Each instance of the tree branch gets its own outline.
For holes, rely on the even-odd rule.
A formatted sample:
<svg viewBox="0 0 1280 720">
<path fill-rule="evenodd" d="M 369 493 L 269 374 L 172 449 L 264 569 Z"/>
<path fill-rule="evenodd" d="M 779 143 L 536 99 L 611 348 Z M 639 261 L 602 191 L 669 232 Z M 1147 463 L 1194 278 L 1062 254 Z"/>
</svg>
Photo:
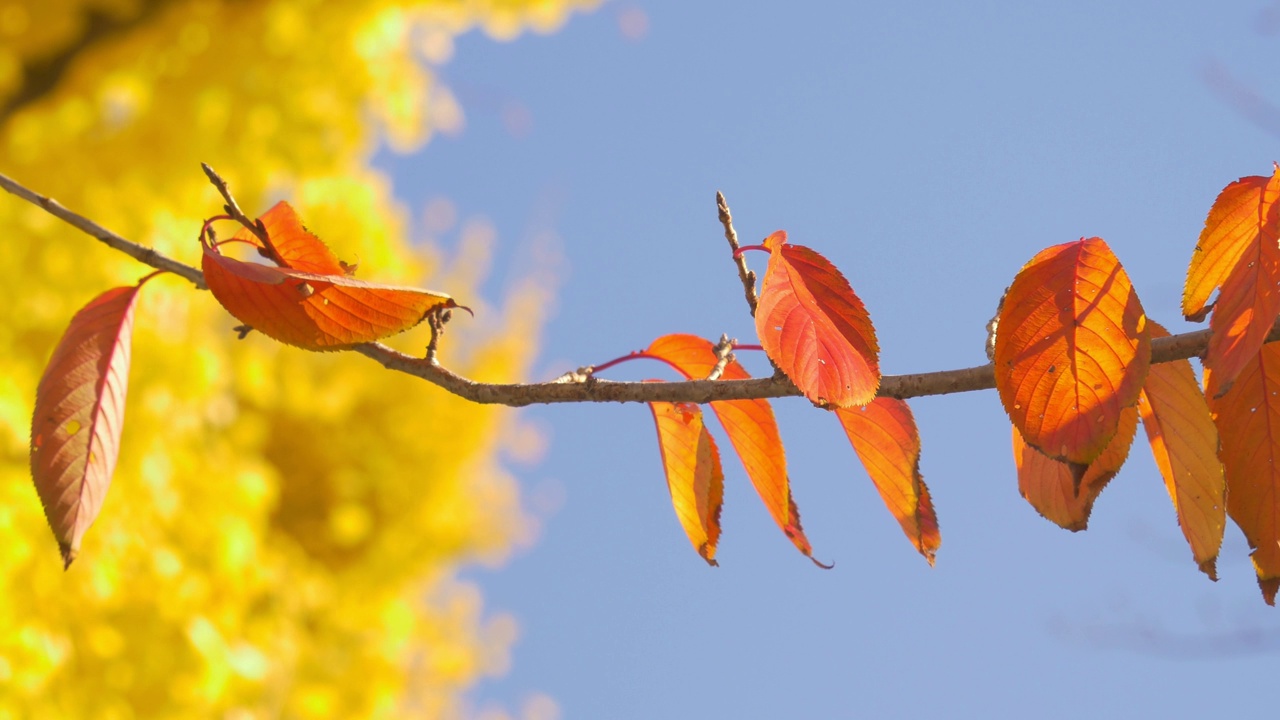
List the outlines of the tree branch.
<svg viewBox="0 0 1280 720">
<path fill-rule="evenodd" d="M 79 230 L 151 267 L 173 273 L 187 279 L 201 289 L 207 289 L 200 270 L 167 257 L 153 249 L 126 239 L 104 228 L 91 220 L 67 209 L 53 199 L 34 192 L 5 175 L 0 174 L 0 188 L 35 205 Z"/>
<path fill-rule="evenodd" d="M 413 357 L 377 342 L 346 348 L 376 361 L 388 369 L 418 377 L 472 402 L 516 407 L 537 404 L 588 402 L 690 402 L 702 404 L 713 401 L 801 396 L 799 390 L 784 376 L 735 380 L 695 380 L 663 383 L 621 382 L 600 379 L 586 372 L 571 372 L 551 382 L 516 384 L 480 383 L 457 374 L 427 358 Z M 123 239 L 84 217 L 0 174 L 0 187 L 42 209 L 87 234 L 149 266 L 180 275 L 202 289 L 207 289 L 200 270 L 172 259 L 148 247 Z M 994 366 L 990 363 L 980 366 L 916 374 L 883 376 L 879 396 L 903 399 L 990 389 L 994 387 Z M 1212 331 L 1205 329 L 1152 340 L 1152 363 L 1163 363 L 1204 355 Z M 1280 319 L 1266 338 L 1267 343 L 1280 340 Z M 721 205 L 727 228 L 727 206 Z M 226 193 L 229 207 L 236 206 Z"/>
</svg>

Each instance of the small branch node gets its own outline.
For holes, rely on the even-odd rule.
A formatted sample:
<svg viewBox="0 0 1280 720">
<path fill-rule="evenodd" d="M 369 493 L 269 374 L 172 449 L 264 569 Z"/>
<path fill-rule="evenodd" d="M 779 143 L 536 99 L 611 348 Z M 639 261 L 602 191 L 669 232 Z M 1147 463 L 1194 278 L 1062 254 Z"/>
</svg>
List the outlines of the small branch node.
<svg viewBox="0 0 1280 720">
<path fill-rule="evenodd" d="M 595 366 L 583 366 L 572 371 L 566 372 L 550 382 L 553 384 L 584 384 L 594 377 Z"/>
<path fill-rule="evenodd" d="M 733 349 L 737 342 L 736 339 L 731 339 L 727 334 L 723 334 L 714 349 L 717 361 L 705 379 L 713 381 L 720 378 L 728 365 L 735 360 Z"/>
<path fill-rule="evenodd" d="M 440 339 L 444 334 L 446 324 L 452 319 L 452 308 L 447 306 L 437 306 L 429 310 L 425 319 L 431 331 L 430 339 L 427 347 L 425 359 L 430 365 L 438 365 L 437 354 Z"/>
</svg>

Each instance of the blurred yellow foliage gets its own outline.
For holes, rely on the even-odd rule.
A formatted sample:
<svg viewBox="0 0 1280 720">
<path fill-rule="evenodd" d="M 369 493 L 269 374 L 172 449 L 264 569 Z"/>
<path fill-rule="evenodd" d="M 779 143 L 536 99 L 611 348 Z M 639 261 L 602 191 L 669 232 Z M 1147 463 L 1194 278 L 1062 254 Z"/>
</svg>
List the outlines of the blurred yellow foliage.
<svg viewBox="0 0 1280 720">
<path fill-rule="evenodd" d="M 44 362 L 76 308 L 107 287 L 134 282 L 147 268 L 78 234 L 36 209 L 3 195 L 0 212 L 5 261 L 0 269 L 0 496 L 0 718 L 450 717 L 469 713 L 464 694 L 481 676 L 503 672 L 516 629 L 509 617 L 484 615 L 480 593 L 453 577 L 461 562 L 499 559 L 531 532 L 513 480 L 502 469 L 498 445 L 517 428 L 510 413 L 468 404 L 409 377 L 388 373 L 356 354 L 310 354 L 255 336 L 236 342 L 231 318 L 207 295 L 174 278 L 157 278 L 140 300 L 124 443 L 113 489 L 74 566 L 64 574 L 28 475 L 27 445 L 35 386 Z M 364 276 L 439 288 L 475 306 L 476 268 L 459 268 L 460 282 L 439 275 L 439 259 L 410 244 L 387 180 L 368 165 L 379 142 L 399 151 L 419 148 L 433 131 L 437 98 L 447 123 L 457 124 L 457 104 L 433 79 L 427 63 L 448 60 L 454 36 L 476 27 L 504 40 L 527 28 L 550 32 L 594 0 L 477 0 L 322 2 L 315 0 L 0 0 L 0 170 L 132 239 L 198 266 L 196 235 L 201 219 L 221 207 L 197 165 L 206 160 L 228 178 L 247 212 L 286 196 L 342 259 L 359 261 Z M 494 381 L 520 378 L 533 351 L 544 289 L 528 283 L 475 321 L 454 322 L 444 348 L 444 361 L 471 376 Z M 545 717 L 555 706 L 535 696 L 523 712 Z M 426 338 L 417 330 L 397 344 L 420 350 Z"/>
</svg>

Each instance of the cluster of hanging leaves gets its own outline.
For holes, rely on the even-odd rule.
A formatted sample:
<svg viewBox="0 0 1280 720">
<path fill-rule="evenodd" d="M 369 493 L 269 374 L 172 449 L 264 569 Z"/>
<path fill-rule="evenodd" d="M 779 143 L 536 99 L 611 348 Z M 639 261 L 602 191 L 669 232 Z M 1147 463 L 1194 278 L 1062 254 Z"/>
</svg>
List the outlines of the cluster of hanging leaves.
<svg viewBox="0 0 1280 720">
<path fill-rule="evenodd" d="M 1151 341 L 1170 334 L 1148 318 L 1123 266 L 1102 238 L 1088 238 L 1047 248 L 1033 257 L 1016 276 L 993 323 L 991 348 L 998 394 L 1012 422 L 1013 452 L 1019 491 L 1042 516 L 1071 531 L 1085 530 L 1094 501 L 1124 464 L 1141 422 L 1196 564 L 1213 580 L 1228 512 L 1247 537 L 1265 601 L 1273 605 L 1280 580 L 1280 347 L 1265 344 L 1280 309 L 1280 169 L 1270 177 L 1246 177 L 1226 187 L 1212 207 L 1190 264 L 1183 303 L 1185 318 L 1200 322 L 1208 315 L 1213 333 L 1206 355 L 1203 387 L 1187 359 L 1151 365 Z M 916 549 L 932 564 L 941 540 L 935 511 L 919 470 L 920 440 L 908 405 L 900 400 L 875 396 L 880 380 L 877 340 L 868 313 L 840 271 L 814 250 L 790 243 L 780 230 L 752 248 L 770 253 L 754 319 L 761 346 L 777 369 L 817 406 L 834 412 L 883 500 Z M 714 566 L 724 479 L 718 451 L 696 404 L 651 403 L 666 477 L 677 516 L 699 554 Z M 811 557 L 787 477 L 784 451 L 766 399 L 710 403 L 755 487 L 778 524 L 804 554 Z M 708 340 L 668 334 L 634 355 L 664 360 L 688 379 L 708 378 L 720 357 Z M 736 361 L 726 357 L 720 379 L 749 377 Z"/>
<path fill-rule="evenodd" d="M 1186 359 L 1152 366 L 1152 340 L 1169 334 L 1147 316 L 1123 266 L 1102 238 L 1087 238 L 1047 248 L 1034 256 L 1012 280 L 993 324 L 991 350 L 997 390 L 1012 423 L 1013 453 L 1020 493 L 1046 518 L 1069 530 L 1085 530 L 1094 501 L 1123 465 L 1141 422 L 1197 565 L 1212 579 L 1228 513 L 1248 539 L 1264 600 L 1273 605 L 1280 580 L 1280 348 L 1266 343 L 1280 311 L 1280 164 L 1271 177 L 1246 177 L 1224 188 L 1209 213 L 1189 267 L 1182 308 L 1187 320 L 1211 320 L 1203 386 Z M 781 230 L 750 249 L 770 253 L 754 316 L 761 349 L 812 403 L 834 413 L 884 502 L 916 550 L 932 564 L 941 541 L 936 513 L 920 471 L 920 439 L 910 408 L 903 400 L 877 396 L 880 380 L 877 339 L 868 312 L 840 271 L 817 251 L 789 242 Z M 334 350 L 407 330 L 437 310 L 458 307 L 446 294 L 358 281 L 285 203 L 278 203 L 252 227 L 218 243 L 206 223 L 200 238 L 206 282 L 219 302 L 247 326 L 285 343 L 312 350 Z M 129 335 L 140 284 L 106 291 L 75 315 L 38 388 L 31 447 L 32 475 L 66 562 L 70 564 L 107 491 L 119 444 L 129 363 Z M 663 465 L 676 515 L 700 557 L 715 566 L 725 479 L 720 453 L 697 404 L 651 402 Z M 818 564 L 800 522 L 778 426 L 767 399 L 711 401 L 711 408 L 771 517 L 800 552 Z M 744 379 L 750 376 L 725 348 L 691 335 L 671 334 L 628 356 L 661 360 L 687 379 Z M 222 249 L 243 243 L 268 262 L 237 260 Z"/>
<path fill-rule="evenodd" d="M 875 397 L 880 381 L 877 339 L 867 310 L 838 269 L 813 249 L 788 243 L 785 231 L 771 234 L 762 245 L 741 248 L 767 251 L 771 255 L 754 315 L 762 349 L 813 403 L 834 412 L 883 500 L 917 551 L 932 565 L 941 539 L 930 495 L 919 469 L 920 441 L 910 407 L 902 400 Z M 714 566 L 724 479 L 718 451 L 697 404 L 651 402 L 664 470 L 677 516 L 699 555 Z M 763 398 L 709 403 L 766 508 L 797 549 L 823 568 L 804 533 L 792 494 L 783 445 L 770 403 Z M 733 357 L 719 355 L 711 342 L 692 335 L 666 335 L 628 358 L 647 357 L 665 362 L 687 379 L 719 378 L 729 380 L 751 377 Z"/>
<path fill-rule="evenodd" d="M 373 341 L 408 330 L 437 310 L 459 307 L 449 295 L 419 289 L 377 284 L 353 279 L 354 267 L 339 260 L 319 238 L 306 229 L 289 203 L 281 201 L 259 219 L 253 232 L 244 227 L 230 239 L 217 243 L 207 221 L 200 234 L 205 282 L 216 299 L 248 329 L 253 329 L 282 342 L 311 350 L 333 350 Z M 100 511 L 116 464 L 124 421 L 133 317 L 140 289 L 156 272 L 132 286 L 113 288 L 93 299 L 74 316 L 38 384 L 31 435 L 31 468 L 35 486 L 67 567 L 76 557 L 84 534 Z M 240 244 L 251 246 L 264 262 L 241 261 L 223 253 L 222 248 Z"/>
</svg>

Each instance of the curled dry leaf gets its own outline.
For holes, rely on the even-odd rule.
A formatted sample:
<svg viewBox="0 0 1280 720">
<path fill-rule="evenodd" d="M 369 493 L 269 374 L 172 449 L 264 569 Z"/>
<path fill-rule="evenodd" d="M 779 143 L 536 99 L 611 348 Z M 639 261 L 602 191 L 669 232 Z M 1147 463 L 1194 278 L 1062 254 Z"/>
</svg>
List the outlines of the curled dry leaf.
<svg viewBox="0 0 1280 720">
<path fill-rule="evenodd" d="M 145 279 L 136 286 L 112 288 L 93 299 L 76 314 L 53 353 L 38 386 L 32 424 L 30 454 L 32 476 L 48 522 L 59 545 L 65 567 L 70 565 L 80 549 L 82 538 L 101 510 L 117 461 L 123 427 L 131 352 L 131 334 L 137 295 Z"/>
<path fill-rule="evenodd" d="M 1253 552 L 1252 557 L 1261 590 L 1267 603 L 1273 605 L 1280 586 L 1280 393 L 1280 343 L 1264 345 L 1242 369 L 1231 392 L 1219 397 L 1208 397 L 1209 407 L 1221 438 L 1220 456 L 1225 470 L 1228 513 L 1243 532 Z M 1212 387 L 1214 370 L 1207 367 L 1205 381 L 1207 387 Z"/>
<path fill-rule="evenodd" d="M 365 282 L 349 277 L 345 268 L 314 235 L 304 229 L 291 208 L 281 202 L 263 220 L 270 242 L 265 248 L 268 258 L 282 264 L 278 267 L 238 260 L 227 256 L 203 239 L 202 268 L 211 293 L 232 315 L 254 329 L 281 342 L 312 350 L 332 350 L 381 339 L 404 331 L 420 323 L 436 307 L 457 307 L 448 295 L 420 289 Z M 264 247 L 256 238 L 244 230 L 235 237 Z"/>
<path fill-rule="evenodd" d="M 1152 365 L 1144 386 L 1138 408 L 1156 462 L 1177 512 L 1178 521 L 1200 569 L 1216 581 L 1216 561 L 1223 537 L 1226 511 L 1226 489 L 1223 467 L 1218 455 L 1219 437 L 1203 393 L 1189 361 L 1181 360 Z M 1152 339 L 1169 336 L 1167 330 L 1155 322 L 1150 322 Z"/>
<path fill-rule="evenodd" d="M 825 258 L 807 247 L 787 244 L 785 231 L 776 231 L 762 243 L 770 256 L 755 315 L 757 333 L 766 353 L 810 401 L 823 406 L 850 407 L 865 405 L 874 399 L 880 380 L 877 339 L 867 310 L 838 269 Z"/>
<path fill-rule="evenodd" d="M 932 567 L 941 541 L 939 528 L 929 491 L 923 480 L 919 467 L 921 446 L 918 432 L 911 410 L 905 401 L 891 398 L 878 398 L 864 408 L 838 408 L 836 413 L 849 439 L 885 504 L 897 520 L 910 541 Z"/>
<path fill-rule="evenodd" d="M 798 510 L 792 498 L 784 449 L 771 405 L 764 399 L 720 401 L 709 403 L 724 428 L 756 491 L 779 526 L 801 552 L 812 560 L 812 548 L 802 528 Z M 714 347 L 707 339 L 685 334 L 671 334 L 656 339 L 645 352 L 650 356 L 663 360 L 689 379 L 707 378 L 717 362 Z M 725 366 L 721 379 L 729 380 L 750 378 L 749 373 L 735 360 Z"/>
<path fill-rule="evenodd" d="M 1012 428 L 1013 451 L 1017 472 L 1020 493 L 1043 517 L 1066 529 L 1076 532 L 1086 529 L 1094 502 L 1109 482 L 1119 471 L 1127 457 L 1136 432 L 1138 413 L 1136 407 L 1128 407 L 1121 413 L 1118 431 L 1104 450 L 1086 469 L 1079 481 L 1068 464 L 1048 457 L 1026 443 L 1016 427 Z"/>
<path fill-rule="evenodd" d="M 723 499 L 723 473 L 717 446 L 705 427 L 701 410 L 696 404 L 653 402 L 648 404 L 654 416 L 665 475 L 677 517 L 696 550 L 712 566 L 719 565 L 715 558 L 720 531 L 720 516 Z"/>
<path fill-rule="evenodd" d="M 1242 178 L 1223 189 L 1211 209 L 1189 265 L 1182 303 L 1184 316 L 1190 320 L 1200 321 L 1209 310 L 1208 301 L 1214 290 L 1220 291 L 1209 323 L 1213 331 L 1204 363 L 1215 371 L 1209 393 L 1216 396 L 1227 392 L 1245 364 L 1249 363 L 1263 343 L 1280 311 L 1280 202 L 1280 165 L 1275 172 L 1270 178 L 1258 176 Z"/>
<path fill-rule="evenodd" d="M 301 271 L 325 275 L 350 275 L 349 266 L 339 260 L 320 239 L 304 227 L 296 212 L 288 202 L 280 201 L 259 218 L 267 235 L 265 243 L 255 234 L 242 227 L 232 239 L 246 242 L 261 248 L 261 254 L 281 266 Z"/>
<path fill-rule="evenodd" d="M 1050 457 L 1070 463 L 1077 478 L 1107 446 L 1118 431 L 1122 410 L 1136 403 L 1150 363 L 1150 338 L 1143 309 L 1122 266 L 1103 240 L 1093 237 L 1044 249 L 1022 268 L 1010 287 L 1000 311 L 995 346 L 995 380 L 1002 403 L 1026 442 Z"/>
</svg>

